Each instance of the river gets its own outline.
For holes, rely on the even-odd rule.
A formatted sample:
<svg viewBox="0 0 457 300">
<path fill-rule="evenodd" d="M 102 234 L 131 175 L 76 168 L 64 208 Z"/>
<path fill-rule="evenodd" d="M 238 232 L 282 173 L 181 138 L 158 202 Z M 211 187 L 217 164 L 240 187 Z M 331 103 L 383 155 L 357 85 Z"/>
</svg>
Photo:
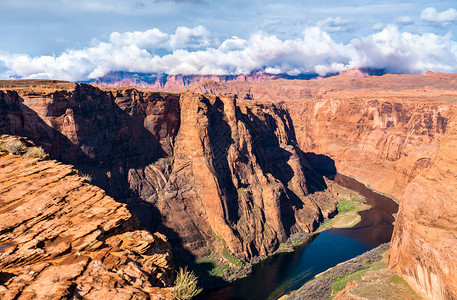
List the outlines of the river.
<svg viewBox="0 0 457 300">
<path fill-rule="evenodd" d="M 361 220 L 357 225 L 351 228 L 339 229 L 330 229 L 315 235 L 307 244 L 296 248 L 294 252 L 277 254 L 255 265 L 251 274 L 247 277 L 235 281 L 229 285 L 218 289 L 205 292 L 199 299 L 236 300 L 254 300 L 277 299 L 283 295 L 299 288 L 316 275 L 336 265 L 359 255 L 382 244 L 390 241 L 393 229 L 394 214 L 398 209 L 398 205 L 390 199 L 371 190 L 361 183 L 338 173 L 334 179 L 336 183 L 353 190 L 364 196 L 371 209 L 360 212 Z"/>
</svg>

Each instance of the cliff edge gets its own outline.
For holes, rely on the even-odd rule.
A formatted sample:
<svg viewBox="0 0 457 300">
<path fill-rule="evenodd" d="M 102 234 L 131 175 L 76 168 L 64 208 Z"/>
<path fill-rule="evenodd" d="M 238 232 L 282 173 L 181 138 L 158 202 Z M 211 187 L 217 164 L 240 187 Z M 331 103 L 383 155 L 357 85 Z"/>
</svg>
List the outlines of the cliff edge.
<svg viewBox="0 0 457 300">
<path fill-rule="evenodd" d="M 180 256 L 200 257 L 228 252 L 243 260 L 249 260 L 257 256 L 270 254 L 293 233 L 312 231 L 336 209 L 336 200 L 326 189 L 325 181 L 309 164 L 297 144 L 293 125 L 287 110 L 271 103 L 261 103 L 224 96 L 203 95 L 191 93 L 164 93 L 126 88 L 102 90 L 91 85 L 43 81 L 0 82 L 0 132 L 28 137 L 60 161 L 74 164 L 77 169 L 92 176 L 94 184 L 102 188 L 117 201 L 127 203 L 129 209 L 138 215 L 141 224 L 150 231 L 164 232 Z"/>
<path fill-rule="evenodd" d="M 72 298 L 99 299 L 103 298 L 154 299 L 172 299 L 169 293 L 173 278 L 173 268 L 169 245 L 165 237 L 159 233 L 151 233 L 139 229 L 137 220 L 127 209 L 125 205 L 115 201 L 99 188 L 90 184 L 70 165 L 66 165 L 55 161 L 10 154 L 2 151 L 0 155 L 0 242 L 0 299 L 51 299 Z M 0 143 L 4 144 L 19 139 L 9 136 L 1 136 Z M 24 145 L 29 142 L 22 139 Z"/>
<path fill-rule="evenodd" d="M 455 126 L 457 118 L 457 74 L 429 73 L 422 75 L 390 75 L 362 78 L 352 78 L 345 76 L 306 81 L 279 81 L 260 83 L 206 83 L 187 88 L 204 93 L 228 93 L 255 100 L 266 100 L 278 103 L 287 108 L 295 126 L 298 144 L 302 150 L 326 155 L 334 159 L 338 172 L 355 177 L 359 181 L 378 191 L 394 197 L 400 204 L 391 246 L 389 266 L 405 279 L 417 291 L 435 299 L 457 299 L 456 277 L 457 245 L 456 233 L 457 209 L 456 140 Z M 325 167 L 322 162 L 316 161 L 317 167 Z"/>
</svg>

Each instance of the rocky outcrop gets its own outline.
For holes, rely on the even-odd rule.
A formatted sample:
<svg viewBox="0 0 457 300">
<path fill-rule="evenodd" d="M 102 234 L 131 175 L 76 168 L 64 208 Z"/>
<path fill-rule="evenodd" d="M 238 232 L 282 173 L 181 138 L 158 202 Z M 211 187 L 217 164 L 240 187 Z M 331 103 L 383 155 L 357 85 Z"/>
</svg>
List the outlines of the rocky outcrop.
<svg viewBox="0 0 457 300">
<path fill-rule="evenodd" d="M 400 209 L 396 223 L 392 243 L 390 267 L 406 279 L 412 286 L 435 299 L 456 299 L 457 288 L 455 284 L 457 253 L 456 226 L 457 222 L 456 205 L 457 177 L 455 172 L 456 146 L 455 124 L 457 119 L 457 97 L 457 74 L 428 73 L 423 75 L 390 75 L 357 79 L 344 76 L 308 81 L 282 81 L 263 83 L 235 83 L 231 84 L 207 83 L 192 87 L 194 91 L 216 93 L 229 93 L 252 99 L 279 102 L 288 109 L 296 129 L 298 143 L 301 149 L 327 155 L 335 160 L 337 171 L 349 175 L 377 190 L 395 197 L 400 203 Z M 316 167 L 325 166 L 324 161 L 316 160 Z"/>
<path fill-rule="evenodd" d="M 104 298 L 127 299 L 171 299 L 169 287 L 172 283 L 173 273 L 170 248 L 165 236 L 159 233 L 152 233 L 138 229 L 136 218 L 127 210 L 126 205 L 115 201 L 99 188 L 88 184 L 73 167 L 51 160 L 43 160 L 1 153 L 0 158 L 0 261 L 0 299 L 54 299 L 69 298 L 99 299 Z M 3 136 L 1 142 L 12 138 Z"/>
<path fill-rule="evenodd" d="M 453 105 L 452 99 L 457 97 L 456 87 L 457 75 L 452 74 L 428 73 L 424 75 L 388 75 L 357 79 L 342 75 L 330 78 L 306 81 L 279 81 L 259 83 L 242 82 L 229 84 L 217 83 L 206 83 L 188 88 L 203 93 L 225 93 L 236 94 L 240 97 L 266 101 L 279 102 L 288 109 L 295 127 L 299 146 L 302 150 L 326 155 L 334 158 L 338 172 L 349 175 L 379 191 L 399 199 L 403 193 L 408 182 L 422 169 L 426 168 L 436 153 L 440 139 L 445 133 L 448 120 L 452 117 L 450 110 Z"/>
<path fill-rule="evenodd" d="M 266 255 L 272 252 L 293 233 L 313 231 L 318 223 L 335 210 L 335 200 L 325 189 L 325 182 L 309 165 L 297 145 L 292 123 L 287 111 L 273 104 L 263 104 L 227 97 L 205 96 L 189 93 L 182 94 L 145 92 L 132 89 L 103 90 L 87 85 L 55 83 L 56 89 L 51 92 L 48 81 L 40 91 L 40 82 L 28 82 L 35 89 L 27 90 L 27 82 L 10 83 L 3 83 L 5 92 L 0 92 L 0 104 L 2 111 L 0 118 L 0 131 L 28 137 L 46 149 L 53 157 L 65 162 L 74 163 L 79 170 L 92 175 L 94 183 L 104 189 L 117 200 L 128 203 L 130 209 L 139 216 L 141 224 L 151 230 L 165 232 L 176 249 L 198 256 L 226 250 L 246 260 L 258 255 Z"/>
<path fill-rule="evenodd" d="M 324 192 L 308 195 L 319 189 L 323 189 L 325 185 L 307 164 L 301 152 L 295 145 L 292 126 L 285 111 L 273 105 L 267 106 L 241 102 L 229 97 L 203 97 L 199 95 L 184 95 L 181 99 L 181 126 L 175 140 L 173 169 L 169 181 L 163 189 L 174 197 L 181 198 L 185 205 L 189 205 L 191 211 L 198 212 L 197 208 L 190 206 L 198 203 L 206 212 L 208 226 L 198 228 L 211 228 L 211 232 L 200 231 L 206 235 L 194 239 L 199 243 L 213 240 L 215 236 L 223 239 L 233 253 L 243 253 L 246 258 L 270 253 L 293 232 L 312 231 L 322 217 L 326 218 L 334 209 L 333 203 Z M 180 207 L 175 207 L 168 200 L 157 202 L 162 215 L 167 216 L 181 211 Z M 193 217 L 193 223 L 202 222 L 199 218 Z M 181 178 L 188 178 L 184 183 Z"/>
<path fill-rule="evenodd" d="M 302 149 L 327 155 L 335 159 L 337 171 L 350 175 L 377 190 L 400 199 L 408 183 L 421 170 L 428 167 L 431 159 L 436 155 L 440 138 L 445 134 L 447 122 L 451 115 L 449 110 L 450 106 L 431 100 L 406 101 L 402 99 L 379 98 L 372 94 L 359 99 L 356 95 L 327 98 L 289 108 L 295 118 L 298 135 Z M 293 102 L 287 105 L 294 106 Z"/>
<path fill-rule="evenodd" d="M 391 256 L 389 266 L 408 281 L 414 287 L 434 299 L 457 299 L 457 179 L 457 163 L 455 151 L 457 144 L 457 124 L 454 119 L 447 127 L 447 132 L 440 142 L 436 155 L 432 160 L 429 167 L 418 174 L 407 186 L 403 195 L 393 235 L 391 246 Z"/>
</svg>

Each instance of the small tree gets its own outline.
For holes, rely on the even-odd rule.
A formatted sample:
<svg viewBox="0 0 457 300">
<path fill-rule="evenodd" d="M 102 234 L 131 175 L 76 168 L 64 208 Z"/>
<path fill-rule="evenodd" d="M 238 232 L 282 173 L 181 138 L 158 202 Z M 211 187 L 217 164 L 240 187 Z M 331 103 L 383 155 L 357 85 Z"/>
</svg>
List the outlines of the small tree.
<svg viewBox="0 0 457 300">
<path fill-rule="evenodd" d="M 174 287 L 172 293 L 175 298 L 181 300 L 185 300 L 190 299 L 199 294 L 203 290 L 197 286 L 198 282 L 197 276 L 192 272 L 187 271 L 187 266 L 183 268 L 180 268 L 177 274 Z"/>
</svg>

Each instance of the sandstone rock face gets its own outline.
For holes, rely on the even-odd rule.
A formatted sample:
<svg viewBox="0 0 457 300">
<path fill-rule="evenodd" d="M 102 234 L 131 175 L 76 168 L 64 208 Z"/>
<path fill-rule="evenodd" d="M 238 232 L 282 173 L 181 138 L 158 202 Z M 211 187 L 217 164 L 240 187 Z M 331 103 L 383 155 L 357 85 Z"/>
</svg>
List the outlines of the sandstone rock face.
<svg viewBox="0 0 457 300">
<path fill-rule="evenodd" d="M 159 93 L 129 89 L 102 90 L 82 84 L 21 82 L 0 84 L 0 131 L 29 137 L 59 159 L 75 163 L 78 168 L 93 175 L 95 183 L 129 204 L 129 208 L 137 213 L 145 226 L 166 232 L 173 243 L 200 256 L 216 250 L 220 240 L 233 253 L 244 258 L 269 253 L 292 232 L 312 230 L 318 220 L 326 217 L 334 208 L 333 200 L 323 190 L 323 183 L 308 164 L 308 157 L 315 168 L 327 171 L 329 161 L 303 154 L 300 149 L 325 155 L 335 159 L 337 170 L 396 198 L 401 204 L 392 242 L 390 266 L 416 288 L 437 299 L 456 299 L 456 210 L 456 184 L 455 163 L 457 75 L 429 73 L 425 75 L 389 75 L 360 79 L 344 76 L 307 81 L 241 82 L 231 84 L 207 82 L 186 89 L 203 93 L 237 94 L 238 98 L 192 94 Z M 281 103 L 257 103 L 257 99 Z"/>
<path fill-rule="evenodd" d="M 457 215 L 456 211 L 457 205 L 456 143 L 457 99 L 457 74 L 428 73 L 424 75 L 389 75 L 359 79 L 344 76 L 308 81 L 278 81 L 259 84 L 255 83 L 235 83 L 231 84 L 207 83 L 192 87 L 194 91 L 216 93 L 229 93 L 253 99 L 280 102 L 288 109 L 296 129 L 297 139 L 301 149 L 327 155 L 335 160 L 338 172 L 352 176 L 377 190 L 395 197 L 401 203 L 391 246 L 390 266 L 416 289 L 435 299 L 457 299 L 456 279 L 457 245 L 456 233 Z"/>
<path fill-rule="evenodd" d="M 0 92 L 0 104 L 2 108 L 0 119 L 0 131 L 28 137 L 49 151 L 52 157 L 75 164 L 77 168 L 93 176 L 93 182 L 106 190 L 114 198 L 128 203 L 130 209 L 138 215 L 143 226 L 166 233 L 172 244 L 197 256 L 206 255 L 213 251 L 218 251 L 217 242 L 239 257 L 246 259 L 270 253 L 293 232 L 313 231 L 317 224 L 335 210 L 335 199 L 325 191 L 325 182 L 309 165 L 297 145 L 293 127 L 287 111 L 273 104 L 263 104 L 226 97 L 206 96 L 191 93 L 175 94 L 123 89 L 103 90 L 84 84 L 45 83 L 29 82 L 14 82 L 12 87 L 3 82 L 5 92 Z M 37 86 L 34 90 L 27 89 L 27 84 Z"/>
<path fill-rule="evenodd" d="M 429 100 L 407 101 L 400 99 L 379 98 L 372 94 L 358 99 L 356 95 L 344 95 L 334 98 L 318 100 L 298 106 L 293 107 L 295 103 L 287 103 L 292 115 L 296 121 L 297 134 L 302 148 L 313 152 L 325 154 L 335 159 L 337 169 L 341 173 L 350 175 L 380 191 L 400 199 L 408 182 L 421 170 L 428 167 L 431 159 L 436 155 L 440 138 L 445 134 L 447 122 L 450 117 L 450 105 L 437 101 Z"/>
<path fill-rule="evenodd" d="M 457 75 L 429 73 L 425 75 L 388 75 L 357 79 L 344 75 L 323 79 L 304 81 L 290 81 L 282 80 L 260 83 L 243 82 L 230 84 L 216 83 L 207 83 L 187 88 L 202 93 L 228 93 L 257 100 L 279 102 L 288 109 L 295 127 L 299 147 L 303 150 L 327 155 L 335 159 L 338 172 L 355 177 L 359 181 L 369 185 L 375 189 L 399 199 L 409 181 L 422 169 L 427 167 L 437 151 L 440 138 L 445 134 L 446 124 L 451 117 L 450 110 L 457 95 L 456 85 Z"/>
<path fill-rule="evenodd" d="M 173 269 L 169 244 L 163 235 L 138 229 L 136 220 L 127 209 L 125 205 L 115 201 L 102 190 L 85 182 L 77 173 L 73 167 L 50 160 L 45 161 L 16 155 L 1 155 L 0 158 L 0 244 L 0 299 L 104 299 L 108 298 L 119 299 L 171 299 L 169 287 L 172 283 Z"/>
<path fill-rule="evenodd" d="M 396 222 L 391 245 L 391 257 L 389 266 L 406 279 L 412 286 L 428 295 L 433 299 L 457 299 L 457 162 L 456 158 L 457 136 L 457 124 L 454 119 L 447 127 L 447 132 L 441 141 L 436 156 L 432 159 L 430 167 L 419 173 L 407 186 L 401 202 L 399 214 Z"/>
<path fill-rule="evenodd" d="M 183 229 L 189 232 L 181 236 L 190 238 L 190 243 L 196 243 L 193 248 L 201 249 L 210 248 L 206 243 L 213 241 L 215 236 L 222 238 L 233 253 L 241 253 L 247 258 L 270 253 L 293 232 L 312 231 L 317 224 L 316 220 L 327 217 L 334 208 L 332 200 L 323 193 L 308 194 L 326 186 L 306 164 L 305 160 L 295 143 L 295 139 L 287 113 L 283 110 L 273 105 L 266 106 L 240 102 L 230 97 L 203 97 L 199 95 L 185 94 L 180 98 L 181 116 L 181 126 L 175 139 L 174 152 L 174 162 L 169 179 L 161 193 L 152 195 L 148 201 L 155 203 L 165 219 L 165 225 L 172 227 L 177 214 L 182 214 L 181 220 L 188 220 L 200 229 L 201 236 L 195 236 L 195 230 Z"/>
</svg>

